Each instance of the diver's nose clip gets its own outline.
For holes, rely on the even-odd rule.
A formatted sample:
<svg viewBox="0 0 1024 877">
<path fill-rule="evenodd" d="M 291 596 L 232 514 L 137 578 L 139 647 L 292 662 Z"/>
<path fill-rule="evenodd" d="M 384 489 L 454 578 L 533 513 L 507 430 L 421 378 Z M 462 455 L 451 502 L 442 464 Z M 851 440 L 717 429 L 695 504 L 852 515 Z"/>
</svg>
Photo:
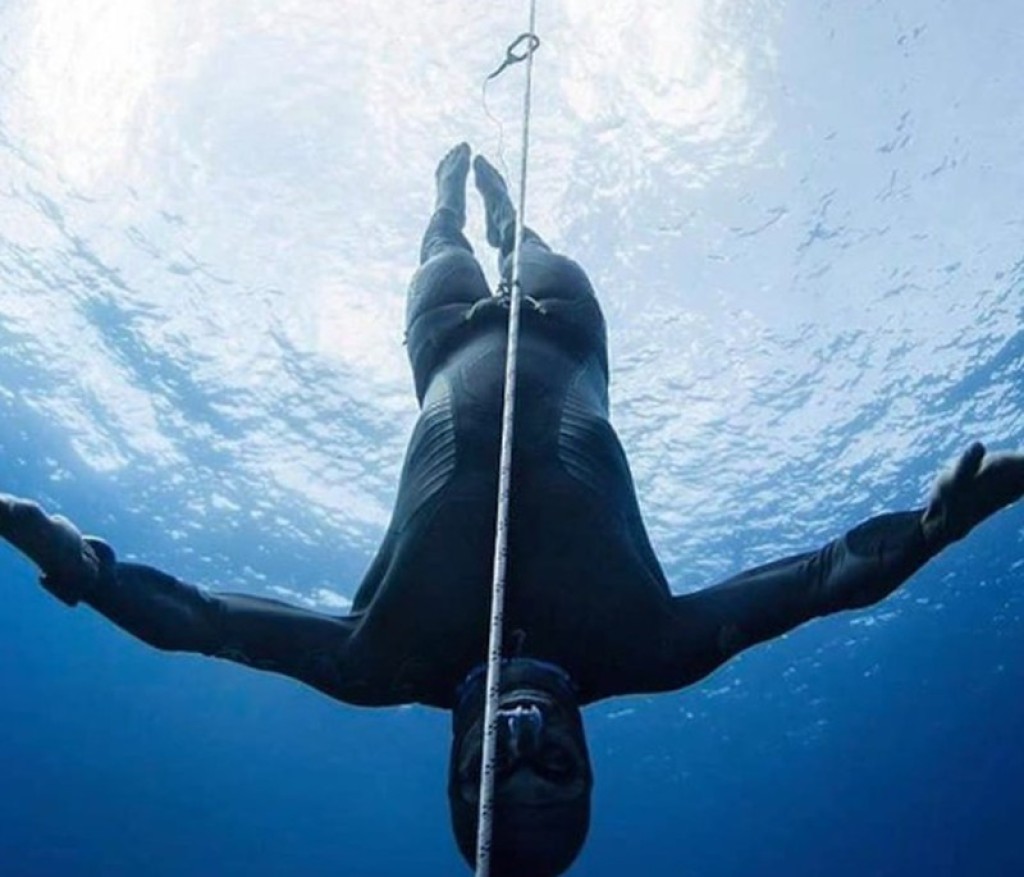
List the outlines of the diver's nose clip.
<svg viewBox="0 0 1024 877">
<path fill-rule="evenodd" d="M 514 760 L 530 755 L 538 748 L 543 724 L 543 713 L 536 704 L 520 705 L 503 708 L 498 710 L 499 728 L 504 730 L 508 743 L 508 754 Z"/>
</svg>

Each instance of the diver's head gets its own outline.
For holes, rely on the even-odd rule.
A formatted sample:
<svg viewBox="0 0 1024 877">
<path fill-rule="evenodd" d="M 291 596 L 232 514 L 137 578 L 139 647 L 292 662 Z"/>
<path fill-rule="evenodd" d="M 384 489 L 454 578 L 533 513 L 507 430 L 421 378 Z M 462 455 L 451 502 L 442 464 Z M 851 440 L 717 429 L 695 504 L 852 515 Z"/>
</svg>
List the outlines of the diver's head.
<svg viewBox="0 0 1024 877">
<path fill-rule="evenodd" d="M 530 874 L 534 877 L 556 877 L 570 866 L 582 848 L 589 826 L 592 777 L 582 720 L 571 680 L 559 667 L 519 657 L 502 665 L 494 796 L 494 814 L 490 873 L 496 877 Z M 475 671 L 462 686 L 453 715 L 453 739 L 449 769 L 449 801 L 453 829 L 460 851 L 472 868 L 475 864 L 484 722 L 485 673 Z"/>
</svg>

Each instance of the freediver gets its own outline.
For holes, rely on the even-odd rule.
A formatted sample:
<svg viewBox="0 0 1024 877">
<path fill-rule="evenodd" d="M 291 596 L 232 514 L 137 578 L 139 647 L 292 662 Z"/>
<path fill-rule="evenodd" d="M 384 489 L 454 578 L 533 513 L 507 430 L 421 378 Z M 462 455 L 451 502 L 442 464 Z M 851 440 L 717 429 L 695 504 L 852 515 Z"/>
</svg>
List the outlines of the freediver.
<svg viewBox="0 0 1024 877">
<path fill-rule="evenodd" d="M 604 319 L 588 277 L 577 263 L 551 251 L 537 234 L 526 228 L 522 248 L 522 306 L 506 625 L 513 648 L 503 668 L 492 866 L 493 875 L 559 875 L 574 862 L 588 831 L 593 779 L 580 708 L 608 697 L 681 689 L 702 679 L 736 654 L 819 616 L 872 605 L 886 597 L 939 552 L 1024 493 L 1024 453 L 991 454 L 976 442 L 936 484 L 925 508 L 876 516 L 817 550 L 761 566 L 706 589 L 674 597 L 646 535 L 627 461 L 608 416 L 608 365 Z M 159 649 L 203 653 L 293 677 L 344 703 L 372 706 L 418 703 L 451 711 L 454 720 L 447 790 L 458 849 L 474 864 L 486 649 L 508 309 L 507 293 L 491 293 L 463 231 L 470 149 L 461 143 L 436 168 L 437 198 L 408 296 L 406 337 L 420 412 L 408 446 L 392 520 L 346 616 L 323 614 L 262 597 L 208 592 L 149 566 L 119 561 L 111 547 L 29 501 L 0 497 L 0 534 L 40 569 L 42 585 L 69 606 L 84 602 L 133 635 Z M 516 215 L 501 175 L 479 155 L 473 163 L 476 185 L 485 202 L 487 242 L 498 249 L 501 274 L 508 279 Z"/>
</svg>

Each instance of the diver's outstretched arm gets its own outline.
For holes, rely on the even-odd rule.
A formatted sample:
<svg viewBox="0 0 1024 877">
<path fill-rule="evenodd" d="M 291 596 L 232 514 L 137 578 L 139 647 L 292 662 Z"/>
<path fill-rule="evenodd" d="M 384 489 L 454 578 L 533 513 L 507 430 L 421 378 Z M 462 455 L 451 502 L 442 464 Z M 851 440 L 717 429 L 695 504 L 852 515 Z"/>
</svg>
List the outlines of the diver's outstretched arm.
<svg viewBox="0 0 1024 877">
<path fill-rule="evenodd" d="M 368 702 L 346 668 L 346 648 L 356 620 L 330 616 L 261 597 L 206 592 L 149 566 L 118 561 L 113 550 L 102 540 L 83 536 L 65 517 L 47 515 L 36 503 L 0 494 L 0 535 L 40 568 L 42 585 L 69 606 L 83 601 L 132 635 L 161 650 L 194 652 L 227 659 L 290 676 L 342 701 Z"/>
<path fill-rule="evenodd" d="M 942 549 L 967 535 L 977 524 L 1024 496 L 1024 453 L 987 454 L 979 442 L 963 454 L 955 468 L 938 479 L 926 509 L 877 516 L 816 551 L 798 555 L 755 568 L 708 589 L 673 598 L 677 621 L 677 649 L 673 659 L 676 687 L 701 679 L 740 650 L 781 635 L 810 619 L 844 610 L 865 607 L 883 600 Z"/>
</svg>

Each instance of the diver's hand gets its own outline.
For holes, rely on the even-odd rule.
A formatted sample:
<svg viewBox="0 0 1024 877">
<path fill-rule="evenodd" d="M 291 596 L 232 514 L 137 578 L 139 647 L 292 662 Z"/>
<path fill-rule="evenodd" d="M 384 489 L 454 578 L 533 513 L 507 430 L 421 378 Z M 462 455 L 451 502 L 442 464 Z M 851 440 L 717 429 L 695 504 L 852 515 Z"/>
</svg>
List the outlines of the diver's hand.
<svg viewBox="0 0 1024 877">
<path fill-rule="evenodd" d="M 1024 454 L 1009 452 L 987 453 L 983 444 L 976 442 L 963 454 L 953 470 L 940 476 L 933 488 L 928 506 L 922 518 L 922 526 L 927 541 L 940 547 L 964 537 L 974 527 L 1001 509 L 1019 500 L 1024 494 Z"/>
<path fill-rule="evenodd" d="M 74 602 L 73 594 L 81 594 L 95 585 L 100 573 L 100 561 L 95 551 L 71 522 L 59 515 L 48 515 L 37 503 L 0 493 L 0 536 L 34 563 L 42 572 L 42 584 L 65 602 Z"/>
<path fill-rule="evenodd" d="M 507 293 L 495 294 L 476 301 L 465 315 L 465 320 L 470 321 L 490 313 L 500 313 L 509 311 L 511 307 L 511 296 Z M 529 295 L 522 295 L 521 300 L 521 306 L 527 310 L 531 310 L 543 315 L 548 314 L 548 307 L 544 302 Z"/>
</svg>

